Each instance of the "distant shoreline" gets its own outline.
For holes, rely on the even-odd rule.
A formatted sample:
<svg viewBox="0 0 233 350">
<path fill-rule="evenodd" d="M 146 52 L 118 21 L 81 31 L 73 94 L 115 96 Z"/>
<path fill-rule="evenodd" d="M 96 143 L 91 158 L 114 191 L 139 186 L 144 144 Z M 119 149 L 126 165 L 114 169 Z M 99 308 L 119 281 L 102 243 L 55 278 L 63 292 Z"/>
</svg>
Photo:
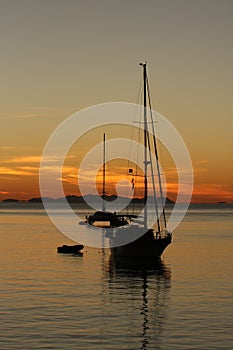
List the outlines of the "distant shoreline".
<svg viewBox="0 0 233 350">
<path fill-rule="evenodd" d="M 68 196 L 60 198 L 55 199 L 47 197 L 42 199 L 41 197 L 34 197 L 27 200 L 21 200 L 14 198 L 8 198 L 1 201 L 0 202 L 0 203 L 4 204 L 26 204 L 39 203 L 43 204 L 43 202 L 54 203 L 62 203 L 66 199 L 69 203 L 84 204 L 88 205 L 82 196 L 70 195 L 68 195 Z M 228 205 L 232 205 L 233 203 L 224 201 L 216 201 L 218 202 L 206 203 L 189 203 L 192 205 L 222 205 L 220 206 Z M 143 204 L 144 199 L 142 198 L 133 198 L 130 202 L 130 204 Z M 90 194 L 86 196 L 88 200 L 88 201 L 92 201 L 95 202 L 99 198 L 98 196 Z M 110 196 L 105 196 L 105 200 L 109 202 L 116 200 L 118 198 L 115 194 Z M 166 198 L 166 205 L 173 205 L 176 203 L 175 202 L 168 198 Z M 124 202 L 128 202 L 130 198 L 126 197 L 118 197 L 123 200 L 121 201 Z"/>
<path fill-rule="evenodd" d="M 81 196 L 72 195 L 68 195 L 68 196 L 60 198 L 55 199 L 47 197 L 43 197 L 31 198 L 27 200 L 19 200 L 14 198 L 10 198 L 2 200 L 1 202 L 4 203 L 34 203 L 51 202 L 55 203 L 58 202 L 62 202 L 66 199 L 69 203 L 78 203 L 85 204 L 86 200 Z M 105 200 L 109 202 L 116 200 L 118 198 L 122 199 L 122 201 L 127 201 L 128 203 L 129 198 L 127 197 L 117 197 L 116 195 L 113 195 L 109 196 L 105 196 Z M 95 201 L 99 198 L 98 196 L 89 194 L 86 197 L 87 200 L 96 202 Z M 133 198 L 130 203 L 143 203 L 144 199 L 142 198 Z M 168 198 L 166 198 L 166 204 L 174 204 L 174 201 L 173 201 Z"/>
</svg>

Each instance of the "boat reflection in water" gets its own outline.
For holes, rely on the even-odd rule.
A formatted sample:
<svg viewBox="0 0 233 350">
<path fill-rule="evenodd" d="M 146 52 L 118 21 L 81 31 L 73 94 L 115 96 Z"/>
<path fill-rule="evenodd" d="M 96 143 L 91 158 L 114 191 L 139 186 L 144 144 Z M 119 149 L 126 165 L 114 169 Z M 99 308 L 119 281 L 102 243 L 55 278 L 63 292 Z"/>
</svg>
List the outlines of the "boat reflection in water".
<svg viewBox="0 0 233 350">
<path fill-rule="evenodd" d="M 122 317 L 118 326 L 125 344 L 125 348 L 155 349 L 160 348 L 161 339 L 163 331 L 163 326 L 167 311 L 167 301 L 168 295 L 171 285 L 171 270 L 160 260 L 143 259 L 117 258 L 111 255 L 107 264 L 105 265 L 108 278 L 108 287 L 109 291 L 105 290 L 104 293 L 109 295 L 111 305 L 118 309 L 122 310 Z M 110 311 L 108 307 L 105 311 Z M 110 319 L 112 315 L 108 315 Z"/>
</svg>

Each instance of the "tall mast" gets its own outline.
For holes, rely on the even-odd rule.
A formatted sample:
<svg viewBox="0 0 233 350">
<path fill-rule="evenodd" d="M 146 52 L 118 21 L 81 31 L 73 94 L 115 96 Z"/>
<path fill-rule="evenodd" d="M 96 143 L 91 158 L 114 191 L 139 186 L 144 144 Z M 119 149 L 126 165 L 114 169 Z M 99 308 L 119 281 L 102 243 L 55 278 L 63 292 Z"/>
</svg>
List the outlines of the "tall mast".
<svg viewBox="0 0 233 350">
<path fill-rule="evenodd" d="M 102 195 L 103 200 L 102 205 L 102 211 L 104 212 L 106 211 L 105 202 L 105 132 L 103 135 L 103 180 Z"/>
<path fill-rule="evenodd" d="M 148 139 L 147 141 L 148 136 L 147 117 L 147 63 L 140 63 L 140 64 L 143 68 L 143 91 L 144 119 L 144 227 L 147 228 L 147 199 L 148 195 L 147 180 L 147 168 L 148 164 L 147 155 L 147 147 Z"/>
<path fill-rule="evenodd" d="M 165 203 L 163 200 L 163 193 L 161 175 L 159 163 L 158 152 L 156 138 L 155 130 L 152 115 L 152 113 L 150 114 L 152 127 L 153 139 L 154 147 L 156 159 L 157 171 L 158 176 L 159 184 L 160 195 L 162 208 L 164 222 L 164 226 L 165 232 L 167 229 L 166 216 L 164 207 L 166 203 L 166 197 L 165 199 Z M 148 99 L 149 103 L 150 110 L 151 112 L 151 104 L 149 87 L 148 78 L 147 80 Z M 160 221 L 158 216 L 157 215 L 158 230 L 160 233 Z"/>
</svg>

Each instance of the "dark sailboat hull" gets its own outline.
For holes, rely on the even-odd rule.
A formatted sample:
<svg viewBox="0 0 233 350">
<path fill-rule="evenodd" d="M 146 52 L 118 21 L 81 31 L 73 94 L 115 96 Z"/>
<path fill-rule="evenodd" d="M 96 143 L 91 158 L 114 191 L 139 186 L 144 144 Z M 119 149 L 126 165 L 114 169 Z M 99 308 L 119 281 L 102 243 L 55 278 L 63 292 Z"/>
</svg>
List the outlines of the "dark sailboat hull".
<svg viewBox="0 0 233 350">
<path fill-rule="evenodd" d="M 160 257 L 166 248 L 171 242 L 171 234 L 167 234 L 165 237 L 159 238 L 148 239 L 144 236 L 130 243 L 123 245 L 111 248 L 111 254 L 114 256 L 130 257 L 147 258 L 156 258 Z"/>
</svg>

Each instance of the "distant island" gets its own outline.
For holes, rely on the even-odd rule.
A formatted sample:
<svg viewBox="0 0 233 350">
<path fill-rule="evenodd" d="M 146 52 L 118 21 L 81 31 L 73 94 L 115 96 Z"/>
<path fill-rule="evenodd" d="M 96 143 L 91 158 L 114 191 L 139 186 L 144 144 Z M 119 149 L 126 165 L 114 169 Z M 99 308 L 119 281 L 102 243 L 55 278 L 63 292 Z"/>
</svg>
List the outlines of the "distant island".
<svg viewBox="0 0 233 350">
<path fill-rule="evenodd" d="M 13 202 L 11 203 L 20 202 L 19 200 L 11 198 L 6 199 L 2 200 L 2 202 L 8 202 L 10 203 Z"/>
<path fill-rule="evenodd" d="M 42 197 L 37 197 L 39 198 L 32 198 L 27 200 L 21 201 L 17 199 L 11 198 L 6 199 L 2 200 L 2 202 L 7 203 L 42 203 Z M 71 195 L 67 195 L 65 198 L 70 203 L 77 203 L 84 204 L 86 203 L 83 197 L 81 196 Z M 44 197 L 43 196 L 43 201 L 52 202 L 61 202 L 64 200 L 64 197 L 56 199 L 53 199 L 48 197 Z M 112 195 L 108 196 L 106 194 L 105 199 L 105 200 L 109 202 L 116 200 L 118 198 L 116 195 Z M 142 198 L 133 198 L 130 203 L 143 203 L 144 199 Z M 91 200 L 96 201 L 94 200 L 98 198 L 98 196 L 90 194 L 86 196 L 89 201 Z M 173 201 L 168 198 L 166 198 L 166 204 L 174 204 L 174 201 Z M 119 197 L 123 200 L 127 200 L 127 198 L 125 197 Z"/>
</svg>

